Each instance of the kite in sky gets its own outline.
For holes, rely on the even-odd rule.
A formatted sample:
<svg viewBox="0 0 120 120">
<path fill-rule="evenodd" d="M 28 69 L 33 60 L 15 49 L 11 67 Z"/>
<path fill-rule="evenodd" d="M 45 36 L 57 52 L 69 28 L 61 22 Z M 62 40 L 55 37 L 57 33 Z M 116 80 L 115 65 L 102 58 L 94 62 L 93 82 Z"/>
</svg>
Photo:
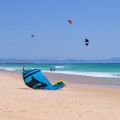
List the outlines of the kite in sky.
<svg viewBox="0 0 120 120">
<path fill-rule="evenodd" d="M 85 45 L 88 46 L 89 44 L 89 40 L 85 38 Z"/>
<path fill-rule="evenodd" d="M 73 23 L 71 19 L 68 19 L 69 24 L 72 24 Z"/>
<path fill-rule="evenodd" d="M 34 37 L 34 34 L 32 34 L 31 37 Z"/>
</svg>

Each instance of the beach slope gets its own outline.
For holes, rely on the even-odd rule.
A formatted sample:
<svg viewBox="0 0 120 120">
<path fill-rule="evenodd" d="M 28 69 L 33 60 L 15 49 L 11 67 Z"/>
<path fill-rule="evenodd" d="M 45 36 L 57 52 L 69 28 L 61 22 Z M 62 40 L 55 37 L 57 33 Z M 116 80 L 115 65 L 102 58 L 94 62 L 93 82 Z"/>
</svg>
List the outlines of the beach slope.
<svg viewBox="0 0 120 120">
<path fill-rule="evenodd" d="M 74 84 L 67 82 L 67 86 L 60 90 L 55 91 L 41 90 L 34 90 L 27 87 L 24 83 L 22 77 L 22 75 L 18 73 L 13 73 L 0 71 L 0 102 L 0 120 L 120 120 L 120 88 L 94 87 L 96 86 L 86 86 L 82 85 Z M 55 74 L 49 74 L 49 78 L 51 75 L 51 79 L 54 75 Z M 74 75 L 73 78 L 71 79 L 74 79 Z M 59 75 L 58 78 L 59 80 Z"/>
</svg>

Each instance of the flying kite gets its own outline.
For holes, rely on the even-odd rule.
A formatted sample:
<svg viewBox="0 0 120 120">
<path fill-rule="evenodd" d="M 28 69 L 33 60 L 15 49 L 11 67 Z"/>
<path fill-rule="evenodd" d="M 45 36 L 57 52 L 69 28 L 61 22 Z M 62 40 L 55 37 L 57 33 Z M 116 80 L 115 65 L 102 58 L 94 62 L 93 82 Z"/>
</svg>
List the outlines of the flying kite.
<svg viewBox="0 0 120 120">
<path fill-rule="evenodd" d="M 34 34 L 32 34 L 31 37 L 34 37 Z"/>
<path fill-rule="evenodd" d="M 51 90 L 55 90 L 63 88 L 65 85 L 64 81 L 62 80 L 60 80 L 56 82 L 53 84 L 50 83 L 50 82 L 42 72 L 40 69 L 37 69 L 25 70 L 23 66 L 23 74 L 22 72 L 23 76 L 23 79 L 25 84 L 29 87 L 35 89 L 42 89 Z"/>
<path fill-rule="evenodd" d="M 70 19 L 68 19 L 68 21 L 71 25 L 72 24 L 72 20 Z"/>
<path fill-rule="evenodd" d="M 85 45 L 88 46 L 89 42 L 89 40 L 85 38 Z"/>
</svg>

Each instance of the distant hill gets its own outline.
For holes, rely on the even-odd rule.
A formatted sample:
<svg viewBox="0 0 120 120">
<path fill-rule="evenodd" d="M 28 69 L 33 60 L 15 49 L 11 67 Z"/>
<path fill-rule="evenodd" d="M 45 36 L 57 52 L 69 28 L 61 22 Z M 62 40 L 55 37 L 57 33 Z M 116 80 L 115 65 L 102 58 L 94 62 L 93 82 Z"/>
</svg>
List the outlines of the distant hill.
<svg viewBox="0 0 120 120">
<path fill-rule="evenodd" d="M 5 59 L 1 58 L 0 61 L 0 63 L 120 63 L 120 58 L 111 58 L 107 59 L 93 60 L 82 59 L 78 60 L 72 59 L 61 60 L 57 60 L 43 59 L 12 59 L 14 58 L 10 59 Z"/>
</svg>

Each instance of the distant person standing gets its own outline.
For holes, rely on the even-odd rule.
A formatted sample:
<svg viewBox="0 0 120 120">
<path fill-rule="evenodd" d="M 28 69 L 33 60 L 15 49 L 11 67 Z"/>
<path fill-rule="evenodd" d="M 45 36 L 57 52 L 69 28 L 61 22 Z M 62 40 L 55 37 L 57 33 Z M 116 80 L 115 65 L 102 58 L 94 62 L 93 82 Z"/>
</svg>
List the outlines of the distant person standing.
<svg viewBox="0 0 120 120">
<path fill-rule="evenodd" d="M 50 71 L 52 71 L 52 68 L 50 68 Z"/>
<path fill-rule="evenodd" d="M 55 71 L 55 68 L 53 68 L 53 71 Z"/>
<path fill-rule="evenodd" d="M 55 68 L 50 68 L 50 71 L 55 71 Z"/>
</svg>

